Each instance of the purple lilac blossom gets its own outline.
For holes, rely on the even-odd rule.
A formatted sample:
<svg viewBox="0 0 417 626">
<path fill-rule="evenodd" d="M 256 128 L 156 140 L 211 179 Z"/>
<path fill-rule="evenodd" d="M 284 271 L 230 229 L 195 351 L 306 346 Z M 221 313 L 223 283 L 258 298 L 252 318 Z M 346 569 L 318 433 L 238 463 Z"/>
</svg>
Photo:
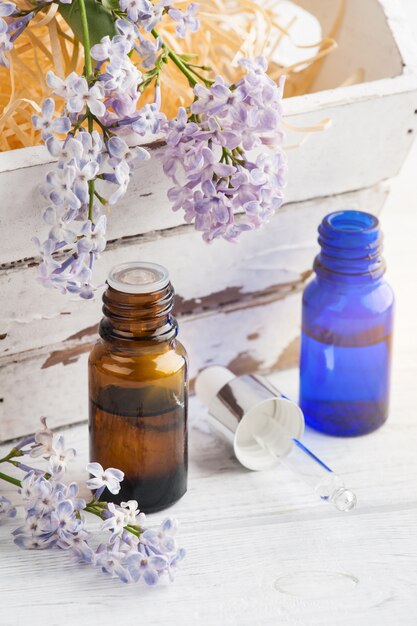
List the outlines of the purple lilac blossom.
<svg viewBox="0 0 417 626">
<path fill-rule="evenodd" d="M 138 166 L 141 161 L 146 160 L 150 158 L 149 152 L 143 148 L 139 147 L 129 147 L 127 143 L 121 138 L 116 136 L 110 138 L 107 144 L 108 153 L 110 154 L 109 164 L 115 166 L 122 161 L 126 162 L 131 170 Z"/>
<path fill-rule="evenodd" d="M 0 65 L 4 67 L 9 67 L 9 61 L 6 53 L 10 52 L 13 48 L 11 29 L 10 25 L 2 17 L 10 17 L 16 10 L 16 5 L 12 2 L 2 2 L 0 5 Z"/>
<path fill-rule="evenodd" d="M 128 18 L 149 33 L 161 20 L 166 8 L 171 6 L 173 0 L 161 0 L 155 4 L 153 4 L 147 0 L 119 0 L 120 8 L 127 13 Z"/>
<path fill-rule="evenodd" d="M 48 98 L 42 103 L 41 115 L 32 115 L 32 121 L 35 128 L 36 129 L 41 131 L 42 140 L 47 140 L 53 133 L 64 134 L 68 132 L 71 126 L 70 119 L 66 116 L 61 116 L 55 119 L 53 119 L 55 111 L 55 103 L 52 98 Z"/>
<path fill-rule="evenodd" d="M 12 518 L 16 516 L 16 508 L 12 506 L 12 502 L 7 498 L 4 496 L 0 496 L 0 523 L 6 518 Z"/>
<path fill-rule="evenodd" d="M 130 133 L 133 123 L 135 132 L 140 135 L 158 132 L 165 118 L 160 112 L 160 93 L 156 88 L 155 102 L 137 110 L 141 93 L 139 87 L 142 81 L 142 75 L 128 55 L 134 47 L 144 55 L 145 64 L 150 64 L 162 44 L 157 41 L 155 46 L 140 39 L 137 26 L 127 19 L 116 19 L 117 35 L 112 38 L 104 37 L 90 52 L 97 62 L 97 78 L 91 82 L 73 72 L 62 78 L 49 71 L 46 78 L 48 85 L 56 96 L 64 99 L 65 103 L 62 117 L 54 119 L 55 101 L 48 97 L 43 104 L 41 114 L 33 117 L 35 127 L 40 130 L 49 152 L 57 161 L 57 166 L 48 173 L 42 191 L 51 204 L 44 213 L 44 220 L 49 227 L 48 239 L 42 243 L 35 239 L 42 259 L 39 270 L 39 281 L 45 286 L 88 299 L 94 296 L 95 287 L 92 283 L 94 262 L 106 246 L 105 233 L 106 221 L 101 204 L 116 204 L 127 190 L 133 168 L 149 157 L 148 151 L 140 147 L 130 148 L 118 134 Z M 115 135 L 104 143 L 102 135 L 95 130 L 89 133 L 82 126 L 83 116 L 90 113 L 112 128 L 110 135 Z M 148 2 L 133 2 L 130 9 L 136 7 L 145 21 L 154 21 L 170 3 L 162 2 L 155 6 Z M 99 179 L 100 200 L 91 202 L 91 182 Z M 9 14 L 13 7 L 4 3 L 3 14 Z M 57 133 L 68 133 L 62 142 L 56 137 Z M 69 129 L 78 125 L 82 124 L 77 133 Z"/>
<path fill-rule="evenodd" d="M 145 0 L 121 0 L 121 8 L 127 11 L 127 19 L 116 19 L 117 36 L 105 37 L 90 52 L 97 63 L 95 78 L 90 82 L 74 73 L 64 78 L 48 73 L 47 82 L 57 96 L 65 99 L 62 118 L 53 121 L 54 100 L 45 101 L 41 115 L 34 118 L 36 126 L 41 129 L 48 149 L 57 161 L 56 167 L 47 174 L 43 192 L 50 204 L 43 217 L 50 228 L 47 240 L 42 243 L 36 240 L 42 260 L 39 271 L 39 280 L 44 285 L 88 299 L 93 297 L 95 288 L 92 282 L 94 262 L 105 248 L 106 219 L 101 204 L 114 205 L 126 194 L 133 169 L 150 156 L 143 147 L 131 148 L 122 137 L 133 131 L 141 137 L 165 129 L 167 142 L 163 168 L 174 184 L 168 194 L 175 210 L 183 209 L 185 221 L 193 224 L 207 242 L 219 237 L 233 241 L 244 231 L 259 228 L 282 203 L 286 164 L 282 148 L 281 116 L 282 82 L 278 87 L 266 74 L 265 59 L 240 61 L 247 74 L 232 86 L 218 76 L 211 86 L 195 85 L 195 100 L 188 111 L 180 107 L 176 120 L 167 122 L 160 110 L 160 88 L 155 88 L 155 101 L 138 109 L 143 77 L 129 56 L 134 48 L 141 57 L 144 68 L 152 70 L 162 44 L 158 38 L 154 44 L 139 33 L 138 26 L 149 32 L 166 12 L 176 21 L 179 35 L 197 28 L 196 5 L 192 3 L 184 12 L 174 8 L 168 0 L 153 4 Z M 84 115 L 92 113 L 104 128 L 105 139 L 98 131 L 88 132 L 83 127 Z M 69 123 L 74 127 L 62 142 L 55 137 Z M 93 198 L 91 184 L 98 179 L 99 203 Z"/>
<path fill-rule="evenodd" d="M 48 428 L 45 417 L 42 417 L 41 420 L 42 428 L 37 431 L 34 436 L 34 440 L 29 453 L 31 457 L 35 458 L 40 456 L 49 457 L 53 452 L 52 442 L 53 440 L 53 435 L 52 431 Z M 22 447 L 26 444 L 23 440 Z"/>
<path fill-rule="evenodd" d="M 6 17 L 10 16 L 14 13 L 15 13 L 17 9 L 15 3 L 7 1 L 2 1 L 0 4 L 0 17 Z"/>
<path fill-rule="evenodd" d="M 139 510 L 137 501 L 133 500 L 130 500 L 126 502 L 121 502 L 121 508 L 125 510 L 125 515 L 126 523 L 132 525 L 136 525 L 143 526 L 146 518 L 144 513 Z"/>
<path fill-rule="evenodd" d="M 45 211 L 44 220 L 50 227 L 48 239 L 42 246 L 38 243 L 43 259 L 39 273 L 39 279 L 46 286 L 56 288 L 64 292 L 74 293 L 83 298 L 91 298 L 94 294 L 94 289 L 91 283 L 93 262 L 104 249 L 106 219 L 104 215 L 100 217 L 93 204 L 93 213 L 97 219 L 95 226 L 86 217 L 89 198 L 89 181 L 94 180 L 105 163 L 103 159 L 103 142 L 99 133 L 95 130 L 90 134 L 82 128 L 74 138 L 70 133 L 64 141 L 60 141 L 52 134 L 46 140 L 46 145 L 49 151 L 58 161 L 57 166 L 46 175 L 46 183 L 42 189 L 45 196 L 53 205 Z M 89 99 L 102 94 L 103 86 L 97 84 L 89 88 L 84 81 L 78 83 L 73 74 L 65 79 L 60 79 L 52 73 L 48 73 L 48 83 L 53 86 L 56 93 L 66 97 L 76 121 L 78 114 L 75 110 L 85 106 L 85 101 L 94 109 L 99 104 L 106 106 L 97 100 L 95 104 Z M 127 187 L 128 180 L 121 180 L 116 179 L 112 182 L 123 188 L 118 190 L 118 197 L 122 196 Z M 55 261 L 51 256 L 58 251 L 65 256 L 61 262 Z"/>
<path fill-rule="evenodd" d="M 137 134 L 144 137 L 147 134 L 157 134 L 160 130 L 162 125 L 166 119 L 164 114 L 160 112 L 160 108 L 159 103 L 156 102 L 144 105 L 139 111 L 131 126 L 132 130 Z"/>
<path fill-rule="evenodd" d="M 161 574 L 167 567 L 168 563 L 167 559 L 164 555 L 154 554 L 144 545 L 140 544 L 137 552 L 128 556 L 126 562 L 127 568 L 132 579 L 137 582 L 142 576 L 146 584 L 152 586 L 158 583 Z"/>
<path fill-rule="evenodd" d="M 88 480 L 86 484 L 89 489 L 96 491 L 95 495 L 98 499 L 106 487 L 114 495 L 119 493 L 120 489 L 120 483 L 124 478 L 124 473 L 117 469 L 113 468 L 109 468 L 105 470 L 103 468 L 99 463 L 94 462 L 87 465 L 87 470 L 93 477 Z"/>
<path fill-rule="evenodd" d="M 74 82 L 80 78 L 76 72 L 71 72 L 66 78 L 62 79 L 54 74 L 52 71 L 48 71 L 46 75 L 46 81 L 48 86 L 52 89 L 54 94 L 60 97 L 67 99 L 75 94 L 73 87 Z"/>
<path fill-rule="evenodd" d="M 158 37 L 154 42 L 149 39 L 145 39 L 139 32 L 137 36 L 139 43 L 134 46 L 138 54 L 141 59 L 141 64 L 144 69 L 150 69 L 155 67 L 157 61 L 158 55 L 161 49 L 162 45 L 161 39 Z"/>
<path fill-rule="evenodd" d="M 49 470 L 52 476 L 53 476 L 57 479 L 61 477 L 65 473 L 67 465 L 70 462 L 75 458 L 76 453 L 75 449 L 71 448 L 66 449 L 65 444 L 64 437 L 60 436 L 54 435 L 52 445 L 53 452 L 50 457 L 49 462 Z"/>
<path fill-rule="evenodd" d="M 132 47 L 132 49 L 135 44 L 135 40 L 139 37 L 139 31 L 137 25 L 128 20 L 122 19 L 118 18 L 120 19 L 116 19 L 115 24 L 117 30 L 119 34 L 122 38 L 130 43 Z"/>
<path fill-rule="evenodd" d="M 171 8 L 168 10 L 168 14 L 176 23 L 177 21 L 176 32 L 177 36 L 181 38 L 186 38 L 187 31 L 192 32 L 196 32 L 200 26 L 198 18 L 195 17 L 195 13 L 197 12 L 198 8 L 198 3 L 191 3 L 184 12 L 177 8 Z"/>
<path fill-rule="evenodd" d="M 10 39 L 10 36 L 8 32 L 8 26 L 5 20 L 0 17 L 0 65 L 4 67 L 9 67 L 9 62 L 6 53 L 13 49 L 13 45 Z"/>
<path fill-rule="evenodd" d="M 116 505 L 110 502 L 106 507 L 106 518 L 102 525 L 102 530 L 109 530 L 112 534 L 111 541 L 115 541 L 123 531 L 124 528 L 127 524 L 127 517 L 126 512 L 123 508 Z"/>
<path fill-rule="evenodd" d="M 35 13 L 31 12 L 11 22 L 8 26 L 9 38 L 10 36 L 10 42 L 14 43 L 14 42 L 22 33 L 25 29 L 32 18 L 34 17 Z"/>
<path fill-rule="evenodd" d="M 92 47 L 91 52 L 92 57 L 99 62 L 103 70 L 99 76 L 100 84 L 104 91 L 106 111 L 102 121 L 108 125 L 113 124 L 135 113 L 140 95 L 138 88 L 142 81 L 142 75 L 128 55 L 133 47 L 136 34 L 133 23 L 130 27 L 127 22 L 122 20 L 117 20 L 119 34 L 111 39 L 107 36 L 102 39 L 100 43 Z M 124 26 L 122 22 L 129 26 Z M 107 64 L 102 66 L 103 62 Z"/>
<path fill-rule="evenodd" d="M 78 254 L 91 253 L 99 254 L 104 250 L 106 243 L 105 235 L 107 219 L 105 215 L 101 215 L 100 217 L 94 225 L 91 220 L 87 220 L 83 225 L 81 231 L 82 236 L 78 242 L 77 245 Z"/>
<path fill-rule="evenodd" d="M 73 94 L 68 99 L 67 104 L 67 108 L 70 113 L 77 113 L 84 112 L 87 106 L 94 116 L 101 117 L 105 114 L 106 108 L 102 101 L 104 97 L 104 90 L 101 84 L 97 82 L 90 87 L 84 77 L 79 77 L 72 85 L 72 90 Z"/>
<path fill-rule="evenodd" d="M 267 222 L 276 209 L 282 205 L 286 168 L 286 159 L 281 147 L 282 142 L 281 121 L 282 113 L 281 106 L 283 83 L 278 86 L 266 75 L 266 61 L 261 58 L 252 61 L 245 59 L 240 63 L 246 70 L 245 76 L 234 85 L 229 85 L 220 77 L 209 87 L 197 85 L 194 90 L 196 98 L 190 108 L 193 117 L 191 122 L 185 109 L 180 109 L 176 119 L 165 125 L 167 146 L 164 157 L 164 171 L 175 183 L 167 194 L 175 210 L 183 208 L 185 221 L 194 224 L 196 229 L 202 232 L 204 240 L 209 242 L 218 237 L 234 241 L 243 231 L 256 229 Z M 243 209 L 243 214 L 238 220 L 236 214 Z"/>
<path fill-rule="evenodd" d="M 120 0 L 119 5 L 122 11 L 126 12 L 128 17 L 132 22 L 136 23 L 139 19 L 144 17 L 148 18 L 152 15 L 153 9 L 152 3 L 147 0 Z"/>
<path fill-rule="evenodd" d="M 41 418 L 42 427 L 32 436 L 24 438 L 14 447 L 14 451 L 30 456 L 41 456 L 49 461 L 49 476 L 39 475 L 39 471 L 30 467 L 21 481 L 20 493 L 25 513 L 24 523 L 13 531 L 14 543 L 21 548 L 42 550 L 56 547 L 67 552 L 73 561 L 94 566 L 125 583 L 137 582 L 141 578 L 147 585 L 155 585 L 162 576 L 167 576 L 172 580 L 179 563 L 185 555 L 185 550 L 178 548 L 174 535 L 178 524 L 168 517 L 157 529 L 144 529 L 146 517 L 140 512 L 136 501 L 122 502 L 120 506 L 110 503 L 99 503 L 95 497 L 90 503 L 79 497 L 79 485 L 73 481 L 68 486 L 57 479 L 65 473 L 67 459 L 75 454 L 72 448 L 67 448 L 62 435 L 52 435 L 45 418 Z M 124 473 L 113 468 L 105 470 L 97 463 L 90 463 L 86 469 L 96 477 L 87 481 L 87 486 L 107 485 L 118 491 Z M 101 530 L 109 530 L 108 541 L 99 545 L 95 552 L 90 545 L 91 532 L 87 528 L 83 511 L 96 506 L 103 521 Z M 8 498 L 0 495 L 0 520 L 16 516 L 16 510 Z M 51 474 L 51 465 L 60 464 L 59 471 Z"/>
</svg>

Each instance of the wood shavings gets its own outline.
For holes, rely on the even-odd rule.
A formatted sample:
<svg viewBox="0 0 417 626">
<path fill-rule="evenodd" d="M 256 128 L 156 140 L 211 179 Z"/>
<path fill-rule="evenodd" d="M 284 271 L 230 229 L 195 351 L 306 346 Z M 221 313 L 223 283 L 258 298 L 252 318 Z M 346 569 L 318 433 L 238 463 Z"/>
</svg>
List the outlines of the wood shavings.
<svg viewBox="0 0 417 626">
<path fill-rule="evenodd" d="M 286 97 L 304 94 L 310 91 L 323 59 L 336 48 L 336 39 L 343 17 L 344 0 L 339 0 L 339 7 L 331 32 L 319 42 L 311 43 L 293 41 L 292 30 L 297 17 L 285 18 L 285 14 L 280 14 L 280 7 L 290 3 L 282 0 L 283 4 L 274 0 L 257 1 L 253 0 L 200 0 L 198 15 L 202 27 L 197 33 L 189 35 L 184 39 L 177 39 L 175 32 L 175 24 L 166 16 L 158 31 L 169 46 L 176 52 L 195 55 L 197 65 L 209 65 L 213 71 L 207 76 L 222 75 L 229 81 L 236 81 L 241 76 L 241 70 L 237 65 L 237 60 L 243 56 L 255 57 L 262 54 L 268 59 L 270 76 L 277 81 L 283 73 L 287 76 L 285 92 Z M 0 151 L 42 144 L 38 131 L 34 131 L 31 121 L 32 114 L 40 111 L 41 102 L 51 93 L 45 82 L 46 72 L 51 69 L 62 78 L 72 71 L 83 72 L 83 48 L 74 37 L 70 28 L 57 11 L 57 5 L 53 3 L 45 13 L 39 13 L 19 38 L 11 55 L 10 68 L 0 68 Z M 164 69 L 161 79 L 163 110 L 169 117 L 174 117 L 179 106 L 186 106 L 191 103 L 193 95 L 185 77 L 172 63 Z M 280 60 L 283 44 L 290 41 L 295 48 L 311 51 L 311 55 L 286 66 Z M 303 129 L 302 132 L 310 132 L 324 129 L 328 123 L 326 119 L 313 129 Z M 17 6 L 22 9 L 32 6 L 25 0 L 17 0 Z M 189 4 L 189 0 L 181 0 L 175 4 L 182 9 Z M 359 69 L 350 82 L 360 81 L 361 73 Z M 149 101 L 154 94 L 144 94 L 141 103 Z"/>
<path fill-rule="evenodd" d="M 51 93 L 45 82 L 46 71 L 53 69 L 59 76 L 64 76 L 73 69 L 81 72 L 83 67 L 83 59 L 80 48 L 69 27 L 57 12 L 57 5 L 52 3 L 47 12 L 39 14 L 31 21 L 30 25 L 18 39 L 10 57 L 10 68 L 0 67 L 0 151 L 36 145 L 42 143 L 39 133 L 34 131 L 31 120 L 32 114 L 39 112 L 41 103 Z M 21 9 L 31 8 L 31 4 L 23 0 L 17 0 L 16 5 Z"/>
</svg>

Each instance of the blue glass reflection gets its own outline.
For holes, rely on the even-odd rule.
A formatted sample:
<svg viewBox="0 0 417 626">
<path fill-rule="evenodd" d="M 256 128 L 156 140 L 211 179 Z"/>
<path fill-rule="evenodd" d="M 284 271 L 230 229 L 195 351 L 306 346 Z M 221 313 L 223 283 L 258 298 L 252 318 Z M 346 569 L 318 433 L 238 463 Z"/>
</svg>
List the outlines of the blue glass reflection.
<svg viewBox="0 0 417 626">
<path fill-rule="evenodd" d="M 315 429 L 332 435 L 345 436 L 361 435 L 373 431 L 384 423 L 388 415 L 391 350 L 394 298 L 392 290 L 383 278 L 385 265 L 381 255 L 382 238 L 377 217 L 358 211 L 342 211 L 326 216 L 319 228 L 319 241 L 321 249 L 314 262 L 315 277 L 304 290 L 300 370 L 300 404 L 308 424 Z"/>
</svg>

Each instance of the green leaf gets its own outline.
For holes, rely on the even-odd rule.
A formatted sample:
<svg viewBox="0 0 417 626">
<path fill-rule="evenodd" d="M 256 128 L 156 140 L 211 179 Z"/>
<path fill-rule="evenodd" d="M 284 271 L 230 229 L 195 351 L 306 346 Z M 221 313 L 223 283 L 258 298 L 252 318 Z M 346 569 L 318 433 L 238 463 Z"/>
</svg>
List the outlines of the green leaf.
<svg viewBox="0 0 417 626">
<path fill-rule="evenodd" d="M 111 11 L 112 10 L 116 10 L 120 9 L 119 0 L 102 0 L 102 3 L 105 8 Z"/>
<path fill-rule="evenodd" d="M 99 43 L 102 38 L 107 35 L 111 37 L 117 34 L 114 22 L 114 18 L 109 6 L 114 0 L 104 0 L 103 4 L 96 0 L 84 0 L 86 8 L 91 46 Z M 76 38 L 83 44 L 83 38 L 80 11 L 79 0 L 73 0 L 72 4 L 59 4 L 59 11 L 72 30 Z"/>
</svg>

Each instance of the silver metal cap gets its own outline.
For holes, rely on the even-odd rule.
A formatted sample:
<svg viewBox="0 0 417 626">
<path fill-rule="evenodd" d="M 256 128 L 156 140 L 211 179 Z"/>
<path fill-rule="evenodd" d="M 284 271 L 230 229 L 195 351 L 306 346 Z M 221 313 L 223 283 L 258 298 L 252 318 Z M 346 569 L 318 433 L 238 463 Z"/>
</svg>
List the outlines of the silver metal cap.
<svg viewBox="0 0 417 626">
<path fill-rule="evenodd" d="M 292 438 L 300 438 L 304 431 L 304 417 L 300 408 L 293 402 L 287 398 L 263 377 L 256 375 L 247 375 L 236 377 L 228 369 L 218 366 L 213 366 L 202 371 L 197 378 L 195 386 L 196 393 L 209 409 L 209 422 L 212 429 L 233 445 L 235 455 L 242 465 L 253 470 L 267 469 L 277 464 L 277 457 L 285 457 L 292 449 Z M 262 447 L 259 443 L 260 439 L 268 445 Z"/>
</svg>

